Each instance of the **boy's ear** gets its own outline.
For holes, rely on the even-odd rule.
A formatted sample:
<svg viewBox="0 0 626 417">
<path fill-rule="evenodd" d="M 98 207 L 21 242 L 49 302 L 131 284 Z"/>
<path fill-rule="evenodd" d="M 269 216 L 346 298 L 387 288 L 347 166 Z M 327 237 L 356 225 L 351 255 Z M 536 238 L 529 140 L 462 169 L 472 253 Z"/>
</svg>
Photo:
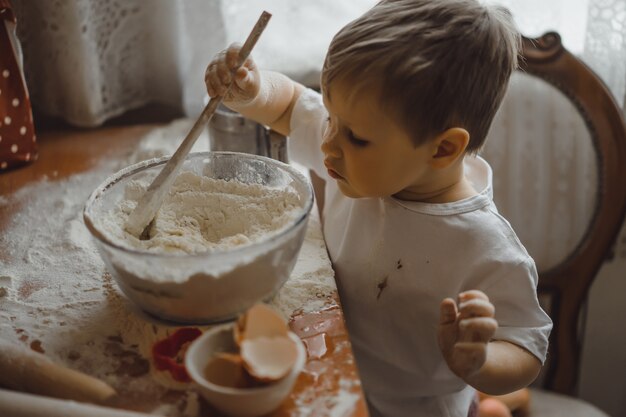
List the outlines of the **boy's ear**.
<svg viewBox="0 0 626 417">
<path fill-rule="evenodd" d="M 468 131 L 462 128 L 454 127 L 445 131 L 435 138 L 434 145 L 434 150 L 431 161 L 431 166 L 434 168 L 444 168 L 450 165 L 464 154 L 469 142 L 469 135 Z"/>
</svg>

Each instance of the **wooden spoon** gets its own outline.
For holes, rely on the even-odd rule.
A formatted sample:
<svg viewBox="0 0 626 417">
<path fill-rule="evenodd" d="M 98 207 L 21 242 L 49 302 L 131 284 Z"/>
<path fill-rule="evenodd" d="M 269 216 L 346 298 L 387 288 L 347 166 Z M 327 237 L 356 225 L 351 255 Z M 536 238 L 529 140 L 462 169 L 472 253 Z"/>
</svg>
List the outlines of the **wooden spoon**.
<svg viewBox="0 0 626 417">
<path fill-rule="evenodd" d="M 173 155 L 150 185 L 127 220 L 125 226 L 126 231 L 143 240 L 149 239 L 149 229 L 171 185 L 177 176 L 187 155 L 205 126 L 209 121 L 222 100 L 222 96 L 216 96 L 210 100 L 183 141 Z M 244 63 L 266 26 L 271 17 L 270 13 L 264 11 L 259 18 L 242 47 L 239 54 L 239 61 L 234 73 Z"/>
</svg>

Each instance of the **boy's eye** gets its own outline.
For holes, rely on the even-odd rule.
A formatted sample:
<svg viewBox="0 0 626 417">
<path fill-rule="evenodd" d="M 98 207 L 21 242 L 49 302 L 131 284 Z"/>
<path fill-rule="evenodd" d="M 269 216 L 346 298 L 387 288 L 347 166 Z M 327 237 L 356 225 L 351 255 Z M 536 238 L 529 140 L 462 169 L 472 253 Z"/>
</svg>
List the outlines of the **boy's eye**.
<svg viewBox="0 0 626 417">
<path fill-rule="evenodd" d="M 355 136 L 352 131 L 348 131 L 348 137 L 350 141 L 350 142 L 359 147 L 364 147 L 368 145 L 370 143 L 366 140 L 362 139 Z"/>
</svg>

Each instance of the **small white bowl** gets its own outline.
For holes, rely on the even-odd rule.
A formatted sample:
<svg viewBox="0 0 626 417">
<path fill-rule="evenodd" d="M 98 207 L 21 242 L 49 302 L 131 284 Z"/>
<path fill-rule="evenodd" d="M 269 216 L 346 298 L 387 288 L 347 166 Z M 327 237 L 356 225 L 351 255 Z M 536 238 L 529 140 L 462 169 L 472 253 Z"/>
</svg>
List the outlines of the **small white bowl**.
<svg viewBox="0 0 626 417">
<path fill-rule="evenodd" d="M 265 386 L 252 388 L 235 388 L 220 386 L 210 382 L 204 376 L 204 371 L 209 361 L 216 353 L 225 352 L 236 352 L 237 348 L 233 336 L 233 324 L 231 323 L 213 328 L 207 331 L 201 336 L 192 342 L 185 355 L 185 366 L 191 378 L 195 383 L 201 395 L 212 405 L 219 410 L 234 417 L 258 417 L 269 413 L 278 408 L 291 392 L 299 374 L 303 368 L 306 361 L 307 354 L 302 342 L 298 336 L 289 331 L 289 337 L 296 343 L 298 354 L 296 362 L 288 375 L 276 382 Z"/>
</svg>

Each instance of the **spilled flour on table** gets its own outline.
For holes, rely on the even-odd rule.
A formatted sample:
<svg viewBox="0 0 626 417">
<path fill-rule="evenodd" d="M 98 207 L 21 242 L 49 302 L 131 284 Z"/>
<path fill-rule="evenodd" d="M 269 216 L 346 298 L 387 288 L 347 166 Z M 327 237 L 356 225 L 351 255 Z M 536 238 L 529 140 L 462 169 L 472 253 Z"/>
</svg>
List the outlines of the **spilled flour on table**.
<svg viewBox="0 0 626 417">
<path fill-rule="evenodd" d="M 150 362 L 150 350 L 153 343 L 172 333 L 177 328 L 155 320 L 141 312 L 123 296 L 112 277 L 106 273 L 105 267 L 82 220 L 82 210 L 87 197 L 106 177 L 122 168 L 138 161 L 172 153 L 193 124 L 190 120 L 182 120 L 154 130 L 143 138 L 137 151 L 128 157 L 103 158 L 104 162 L 90 170 L 61 180 L 45 179 L 22 188 L 12 195 L 0 197 L 0 209 L 15 212 L 0 239 L 7 256 L 0 259 L 0 338 L 16 342 L 43 353 L 54 361 L 97 377 L 117 388 L 137 395 L 133 404 L 125 404 L 129 409 L 136 403 L 153 404 L 152 412 L 158 415 L 193 416 L 198 415 L 197 396 L 192 390 L 173 397 L 171 406 L 160 405 L 162 396 L 170 389 L 185 389 L 186 385 L 174 381 L 164 372 L 155 371 Z M 287 318 L 298 310 L 313 311 L 322 308 L 335 289 L 332 269 L 326 253 L 317 214 L 312 212 L 306 237 L 291 277 L 271 303 Z M 199 139 L 193 151 L 206 150 L 207 135 Z"/>
</svg>

